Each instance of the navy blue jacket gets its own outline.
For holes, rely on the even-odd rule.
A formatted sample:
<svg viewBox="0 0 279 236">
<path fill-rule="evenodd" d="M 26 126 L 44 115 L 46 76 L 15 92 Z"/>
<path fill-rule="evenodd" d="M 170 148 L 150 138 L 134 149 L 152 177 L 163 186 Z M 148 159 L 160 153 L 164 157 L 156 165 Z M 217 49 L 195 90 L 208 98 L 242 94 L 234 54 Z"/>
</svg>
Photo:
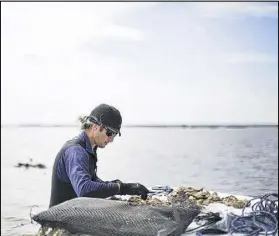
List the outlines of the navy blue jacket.
<svg viewBox="0 0 279 236">
<path fill-rule="evenodd" d="M 53 206 L 76 197 L 89 197 L 104 198 L 112 196 L 119 193 L 119 187 L 117 183 L 106 182 L 102 181 L 97 175 L 97 154 L 96 152 L 97 148 L 92 149 L 89 139 L 85 131 L 82 131 L 79 136 L 66 142 L 57 155 L 53 167 L 52 178 L 51 197 L 49 207 Z"/>
</svg>

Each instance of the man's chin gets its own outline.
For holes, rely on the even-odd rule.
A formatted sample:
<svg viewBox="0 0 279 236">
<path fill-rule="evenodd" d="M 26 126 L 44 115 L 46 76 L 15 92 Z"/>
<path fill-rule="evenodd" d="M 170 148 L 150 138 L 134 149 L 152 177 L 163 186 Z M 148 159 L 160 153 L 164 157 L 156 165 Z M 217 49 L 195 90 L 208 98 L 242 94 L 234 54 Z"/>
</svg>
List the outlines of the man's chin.
<svg viewBox="0 0 279 236">
<path fill-rule="evenodd" d="M 104 144 L 102 145 L 97 146 L 100 148 L 105 148 L 107 144 Z"/>
</svg>

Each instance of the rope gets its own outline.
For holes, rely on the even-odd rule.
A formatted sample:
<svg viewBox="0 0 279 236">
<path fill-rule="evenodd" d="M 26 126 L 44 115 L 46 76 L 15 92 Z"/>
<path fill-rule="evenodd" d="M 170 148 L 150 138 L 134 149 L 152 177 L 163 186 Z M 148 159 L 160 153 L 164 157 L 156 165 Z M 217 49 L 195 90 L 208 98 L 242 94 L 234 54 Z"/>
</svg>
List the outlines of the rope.
<svg viewBox="0 0 279 236">
<path fill-rule="evenodd" d="M 270 235 L 275 236 L 278 230 L 278 194 L 274 193 L 270 193 L 262 196 L 256 197 L 247 202 L 247 203 L 243 208 L 241 216 L 237 216 L 233 221 L 232 220 L 230 233 L 242 233 L 251 236 L 255 235 L 259 235 L 259 233 L 263 233 L 266 235 Z M 246 214 L 245 211 L 249 206 L 252 212 Z M 254 200 L 259 200 L 257 201 L 251 206 L 252 201 L 256 201 Z M 273 197 L 275 199 L 270 199 Z"/>
<path fill-rule="evenodd" d="M 23 227 L 28 225 L 35 224 L 33 220 L 32 219 L 33 214 L 32 213 L 32 209 L 35 207 L 40 207 L 36 205 L 32 205 L 34 206 L 31 206 L 29 214 L 30 218 L 30 222 L 28 223 L 22 223 L 18 225 L 14 226 L 7 230 L 7 232 L 10 232 L 14 230 L 15 229 Z"/>
</svg>

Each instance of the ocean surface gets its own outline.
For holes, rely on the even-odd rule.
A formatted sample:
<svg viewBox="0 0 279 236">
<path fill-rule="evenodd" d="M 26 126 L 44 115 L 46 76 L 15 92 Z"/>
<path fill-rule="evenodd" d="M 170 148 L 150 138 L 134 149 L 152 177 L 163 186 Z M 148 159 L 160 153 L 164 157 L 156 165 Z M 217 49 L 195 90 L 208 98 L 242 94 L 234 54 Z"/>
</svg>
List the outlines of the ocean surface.
<svg viewBox="0 0 279 236">
<path fill-rule="evenodd" d="M 114 142 L 110 144 L 104 149 L 98 151 L 98 176 L 104 180 L 120 179 L 124 182 L 139 182 L 147 186 L 161 185 L 180 186 L 199 188 L 203 187 L 210 190 L 226 193 L 245 195 L 257 195 L 272 192 L 278 192 L 278 128 L 262 128 L 228 129 L 224 128 L 214 129 L 153 128 L 124 128 L 121 137 L 117 137 Z M 13 128 L 1 128 L 1 235 L 5 236 L 12 235 L 35 234 L 40 226 L 30 223 L 30 211 L 32 206 L 38 206 L 32 208 L 32 214 L 37 213 L 48 208 L 50 189 L 51 172 L 54 159 L 57 153 L 65 141 L 77 135 L 80 131 L 78 127 L 37 127 Z M 30 162 L 31 158 L 33 164 L 41 163 L 46 165 L 47 169 L 27 169 L 14 167 L 19 162 Z"/>
</svg>

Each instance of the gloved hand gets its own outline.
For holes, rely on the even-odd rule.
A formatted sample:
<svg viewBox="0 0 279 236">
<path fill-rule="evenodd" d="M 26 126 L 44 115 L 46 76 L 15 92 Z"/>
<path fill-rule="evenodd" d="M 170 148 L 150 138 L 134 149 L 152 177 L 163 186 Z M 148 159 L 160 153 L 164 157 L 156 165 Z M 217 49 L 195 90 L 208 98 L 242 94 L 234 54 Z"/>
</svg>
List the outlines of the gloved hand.
<svg viewBox="0 0 279 236">
<path fill-rule="evenodd" d="M 112 183 L 117 183 L 122 184 L 122 182 L 118 179 L 110 181 Z"/>
<path fill-rule="evenodd" d="M 149 191 L 146 187 L 138 183 L 121 183 L 120 186 L 120 194 L 123 195 L 127 194 L 128 195 L 141 195 L 141 198 L 146 201 L 147 195 Z"/>
</svg>

